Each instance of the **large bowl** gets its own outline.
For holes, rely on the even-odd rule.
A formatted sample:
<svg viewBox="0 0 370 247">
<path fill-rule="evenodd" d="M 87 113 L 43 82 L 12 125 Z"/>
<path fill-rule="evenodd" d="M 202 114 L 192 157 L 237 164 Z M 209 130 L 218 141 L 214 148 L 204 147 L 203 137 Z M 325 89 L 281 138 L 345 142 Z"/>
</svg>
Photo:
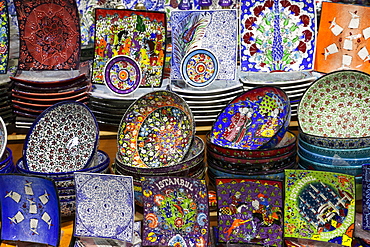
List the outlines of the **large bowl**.
<svg viewBox="0 0 370 247">
<path fill-rule="evenodd" d="M 301 166 L 307 169 L 313 170 L 330 171 L 334 172 L 343 173 L 355 176 L 361 176 L 362 174 L 362 165 L 353 166 L 347 165 L 340 166 L 336 165 L 331 165 L 317 162 L 310 160 L 306 158 L 298 151 L 299 162 L 300 166 Z"/>
<path fill-rule="evenodd" d="M 299 134 L 298 139 L 299 141 L 299 145 L 303 148 L 311 152 L 322 155 L 327 156 L 334 157 L 332 156 L 337 155 L 343 158 L 361 158 L 370 157 L 370 145 L 369 147 L 359 148 L 350 148 L 352 149 L 344 148 L 328 148 L 319 146 L 306 142 L 302 136 L 302 134 Z"/>
<path fill-rule="evenodd" d="M 338 156 L 334 156 L 332 157 L 319 154 L 312 152 L 302 147 L 301 143 L 298 144 L 299 153 L 304 157 L 308 159 L 316 162 L 321 163 L 332 165 L 344 165 L 357 166 L 362 165 L 368 163 L 370 163 L 370 157 L 358 158 L 345 158 Z"/>
<path fill-rule="evenodd" d="M 275 156 L 280 155 L 287 153 L 296 148 L 296 140 L 297 140 L 296 136 L 293 132 L 287 131 L 284 137 L 275 147 L 267 149 L 257 149 L 253 150 L 237 149 L 219 146 L 211 142 L 210 139 L 209 133 L 206 134 L 206 144 L 208 149 L 212 151 L 229 157 L 240 158 L 263 158 Z"/>
<path fill-rule="evenodd" d="M 210 142 L 219 146 L 235 149 L 253 150 L 273 147 L 284 137 L 290 122 L 291 109 L 290 108 L 290 101 L 286 93 L 281 89 L 277 87 L 272 87 L 266 86 L 264 87 L 257 87 L 247 91 L 233 99 L 222 111 L 214 122 L 209 136 Z"/>
</svg>

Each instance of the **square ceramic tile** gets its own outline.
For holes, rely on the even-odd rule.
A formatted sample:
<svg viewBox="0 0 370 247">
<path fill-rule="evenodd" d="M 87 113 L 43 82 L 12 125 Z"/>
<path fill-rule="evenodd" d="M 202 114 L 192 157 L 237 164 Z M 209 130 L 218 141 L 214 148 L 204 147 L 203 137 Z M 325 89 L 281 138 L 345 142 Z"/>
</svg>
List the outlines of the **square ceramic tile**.
<svg viewBox="0 0 370 247">
<path fill-rule="evenodd" d="M 12 241 L 31 242 L 55 246 L 59 245 L 60 233 L 60 220 L 59 201 L 56 187 L 54 181 L 43 177 L 9 174 L 0 175 L 1 220 L 2 224 L 1 231 L 1 239 L 4 241 Z"/>
<path fill-rule="evenodd" d="M 7 73 L 7 69 L 9 56 L 9 48 L 10 44 L 9 27 L 10 23 L 9 22 L 9 18 L 7 5 L 7 1 L 5 0 L 1 0 L 0 3 L 0 26 L 1 30 L 0 35 L 0 55 L 1 53 L 0 62 L 0 74 L 5 74 Z"/>
<path fill-rule="evenodd" d="M 205 180 L 196 179 L 184 177 L 144 177 L 142 181 L 143 194 L 144 214 L 142 244 L 146 246 L 160 245 L 165 246 L 191 246 L 195 244 L 200 247 L 206 247 L 208 242 L 210 229 L 209 224 L 208 195 Z"/>
<path fill-rule="evenodd" d="M 79 17 L 76 2 L 73 0 L 53 0 L 45 2 L 41 1 L 21 0 L 14 0 L 18 18 L 19 27 L 20 49 L 18 65 L 18 69 L 23 70 L 67 70 L 79 68 L 80 52 L 80 30 Z"/>
<path fill-rule="evenodd" d="M 299 0 L 285 0 L 281 1 L 275 0 L 250 1 L 243 0 L 241 2 L 240 29 L 240 63 L 241 71 L 246 72 L 298 71 L 307 70 L 313 70 L 316 34 L 316 23 L 315 2 L 311 0 L 297 1 Z"/>
<path fill-rule="evenodd" d="M 76 213 L 74 235 L 82 237 L 92 237 L 107 238 L 130 242 L 133 240 L 134 228 L 134 217 L 135 213 L 133 191 L 133 177 L 105 174 L 100 174 L 76 172 L 75 175 L 76 199 Z"/>
<path fill-rule="evenodd" d="M 237 25 L 238 21 L 237 16 L 237 10 L 226 10 L 172 11 L 171 16 L 172 44 L 171 77 L 172 80 L 183 80 L 189 85 L 193 87 L 204 87 L 210 85 L 213 81 L 222 80 L 229 80 L 231 81 L 236 79 L 237 63 Z"/>
<path fill-rule="evenodd" d="M 318 34 L 317 41 L 317 47 L 315 65 L 315 70 L 326 73 L 346 69 L 352 69 L 370 73 L 370 68 L 369 64 L 370 56 L 370 38 L 370 26 L 368 21 L 368 17 L 370 14 L 370 7 L 350 4 L 323 2 Z"/>
</svg>

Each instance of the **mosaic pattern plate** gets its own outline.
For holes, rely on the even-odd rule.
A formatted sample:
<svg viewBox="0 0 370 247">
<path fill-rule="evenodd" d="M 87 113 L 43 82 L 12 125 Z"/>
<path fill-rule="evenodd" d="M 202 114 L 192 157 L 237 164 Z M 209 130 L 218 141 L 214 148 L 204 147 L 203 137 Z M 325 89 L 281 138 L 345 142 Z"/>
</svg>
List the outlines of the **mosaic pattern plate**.
<svg viewBox="0 0 370 247">
<path fill-rule="evenodd" d="M 241 48 L 240 52 L 241 62 L 241 71 L 258 72 L 285 71 L 313 70 L 314 58 L 316 29 L 315 14 L 315 2 L 310 0 L 299 1 L 297 0 L 271 0 L 253 1 L 241 0 L 240 31 L 240 40 Z"/>
<path fill-rule="evenodd" d="M 326 73 L 332 72 L 345 69 L 352 69 L 370 73 L 369 58 L 370 60 L 370 27 L 367 19 L 370 14 L 370 8 L 367 6 L 362 6 L 358 4 L 348 4 L 327 2 L 323 2 L 318 32 L 315 65 L 315 70 Z"/>
<path fill-rule="evenodd" d="M 205 180 L 177 177 L 146 177 L 142 179 L 143 197 L 144 210 L 143 233 L 143 246 L 156 246 L 160 245 L 167 246 L 193 246 L 204 247 L 208 246 L 209 226 L 208 194 Z"/>
<path fill-rule="evenodd" d="M 79 68 L 80 52 L 80 35 L 79 20 L 76 2 L 73 0 L 52 0 L 50 1 L 14 0 L 18 17 L 20 44 L 20 51 L 18 65 L 18 69 L 23 70 L 67 70 Z"/>
<path fill-rule="evenodd" d="M 370 120 L 367 115 L 370 108 L 370 77 L 368 74 L 358 71 L 345 70 L 330 73 L 320 78 L 313 83 L 303 95 L 298 108 L 298 119 L 301 130 L 305 133 L 316 136 L 343 138 L 349 138 L 370 137 Z"/>
<path fill-rule="evenodd" d="M 165 12 L 114 9 L 102 9 L 98 8 L 96 10 L 96 22 L 95 43 L 93 69 L 93 83 L 104 83 L 104 69 L 107 62 L 111 59 L 121 55 L 129 57 L 136 62 L 140 68 L 142 76 L 140 83 L 140 87 L 161 87 L 162 83 L 165 58 L 166 18 Z"/>
<path fill-rule="evenodd" d="M 117 135 L 118 155 L 122 163 L 132 166 L 145 167 L 157 167 L 174 165 L 183 159 L 191 145 L 195 131 L 193 116 L 189 107 L 185 101 L 176 94 L 169 91 L 155 91 L 144 95 L 134 102 L 127 110 L 121 121 Z"/>
<path fill-rule="evenodd" d="M 107 86 L 113 93 L 121 95 L 122 94 L 129 94 L 134 92 L 139 86 L 141 82 L 141 70 L 137 62 L 129 57 L 125 56 L 116 56 L 107 62 L 106 66 L 104 70 L 105 71 L 104 76 L 104 81 Z"/>
<path fill-rule="evenodd" d="M 214 57 L 212 61 L 218 60 L 218 72 L 215 76 L 214 80 L 235 80 L 237 69 L 237 37 L 238 33 L 237 29 L 238 25 L 237 11 L 230 9 L 226 10 L 191 10 L 171 11 L 172 52 L 171 67 L 171 79 L 176 80 L 182 80 L 183 76 L 183 61 L 186 60 L 187 56 L 196 50 L 203 49 L 208 51 L 207 56 Z M 216 31 L 222 27 L 222 32 Z M 192 76 L 189 75 L 184 78 Z"/>
<path fill-rule="evenodd" d="M 0 161 L 2 157 L 6 148 L 7 144 L 7 128 L 4 121 L 3 120 L 1 116 L 0 117 Z"/>
<path fill-rule="evenodd" d="M 135 214 L 133 188 L 133 181 L 132 177 L 106 174 L 96 174 L 75 172 L 76 201 L 76 212 L 74 236 L 108 238 L 131 242 L 133 240 L 134 228 L 134 218 Z"/>
<path fill-rule="evenodd" d="M 29 170 L 35 172 L 54 173 L 74 171 L 82 169 L 90 165 L 96 152 L 99 138 L 99 131 L 97 123 L 94 116 L 91 112 L 84 104 L 76 102 L 60 102 L 48 108 L 41 114 L 37 118 L 29 130 L 27 134 L 23 151 L 25 167 Z"/>
<path fill-rule="evenodd" d="M 207 50 L 201 49 L 196 49 L 185 56 L 181 66 L 181 73 L 184 81 L 191 86 L 196 87 L 204 87 L 208 85 L 214 81 L 217 76 L 218 72 L 218 67 L 219 67 L 217 59 L 213 53 Z"/>
<path fill-rule="evenodd" d="M 10 26 L 9 22 L 9 18 L 7 5 L 7 1 L 5 0 L 1 0 L 0 3 L 0 26 L 1 30 L 0 35 L 0 55 L 1 53 L 0 60 L 0 74 L 5 74 L 7 73 L 9 54 L 10 37 L 9 36 L 9 26 Z"/>
<path fill-rule="evenodd" d="M 12 175 L 4 174 L 0 176 L 0 183 L 1 219 L 2 224 L 1 233 L 1 240 L 29 242 L 58 246 L 60 237 L 60 224 L 59 201 L 56 187 L 54 181 L 43 177 L 20 175 Z"/>
<path fill-rule="evenodd" d="M 251 150 L 261 148 L 275 138 L 277 134 L 283 138 L 286 131 L 286 127 L 290 121 L 290 105 L 288 97 L 283 90 L 276 87 L 259 87 L 248 91 L 232 100 L 221 112 L 213 124 L 210 136 L 210 141 L 214 144 L 225 147 L 237 149 L 247 149 Z"/>
</svg>

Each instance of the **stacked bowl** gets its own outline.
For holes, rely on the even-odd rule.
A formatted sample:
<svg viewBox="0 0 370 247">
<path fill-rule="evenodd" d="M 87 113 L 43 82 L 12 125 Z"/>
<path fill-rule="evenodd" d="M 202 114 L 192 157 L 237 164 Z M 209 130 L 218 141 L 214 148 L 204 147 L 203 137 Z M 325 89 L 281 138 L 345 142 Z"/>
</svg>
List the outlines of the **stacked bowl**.
<svg viewBox="0 0 370 247">
<path fill-rule="evenodd" d="M 370 75 L 362 72 L 349 70 L 343 70 L 327 74 L 316 80 L 307 90 L 303 96 L 298 109 L 298 119 L 300 128 L 298 153 L 299 159 L 299 165 L 301 168 L 330 171 L 349 174 L 356 176 L 357 183 L 361 183 L 362 173 L 362 165 L 370 162 L 370 120 L 367 114 L 370 108 Z"/>
<path fill-rule="evenodd" d="M 118 150 L 114 164 L 114 171 L 116 174 L 133 176 L 134 180 L 135 201 L 138 206 L 142 206 L 142 195 L 140 178 L 146 176 L 181 176 L 203 178 L 205 174 L 204 157 L 204 143 L 201 138 L 195 136 L 195 127 L 192 113 L 186 102 L 179 96 L 172 92 L 164 90 L 158 90 L 144 95 L 135 101 L 127 110 L 122 118 L 117 135 L 117 142 Z"/>
<path fill-rule="evenodd" d="M 290 122 L 290 106 L 289 99 L 283 90 L 276 87 L 263 86 L 251 89 L 233 99 L 218 116 L 206 138 L 207 153 L 208 173 L 211 183 L 218 177 L 239 177 L 283 179 L 284 169 L 296 167 L 296 136 L 291 132 L 287 130 Z"/>
<path fill-rule="evenodd" d="M 60 198 L 63 217 L 74 213 L 74 189 L 71 185 L 73 178 L 73 172 L 77 171 L 100 172 L 106 172 L 109 165 L 109 159 L 106 154 L 98 151 L 99 135 L 99 129 L 95 117 L 86 105 L 75 101 L 64 101 L 55 104 L 42 112 L 36 119 L 28 131 L 23 148 L 23 156 L 17 163 L 18 172 L 49 177 L 62 182 L 57 186 L 64 192 L 60 192 Z"/>
</svg>

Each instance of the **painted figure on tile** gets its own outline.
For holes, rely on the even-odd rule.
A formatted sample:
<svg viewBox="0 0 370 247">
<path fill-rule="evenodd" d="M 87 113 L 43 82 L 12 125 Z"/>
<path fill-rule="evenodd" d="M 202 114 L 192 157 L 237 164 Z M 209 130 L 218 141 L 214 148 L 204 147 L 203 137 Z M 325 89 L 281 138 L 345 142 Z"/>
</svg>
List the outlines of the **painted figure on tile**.
<svg viewBox="0 0 370 247">
<path fill-rule="evenodd" d="M 222 136 L 228 141 L 237 143 L 241 142 L 246 133 L 247 128 L 251 123 L 251 118 L 253 113 L 253 109 L 246 107 L 242 107 L 244 108 L 239 108 L 239 112 L 232 116 L 231 123 L 226 129 Z"/>
</svg>

